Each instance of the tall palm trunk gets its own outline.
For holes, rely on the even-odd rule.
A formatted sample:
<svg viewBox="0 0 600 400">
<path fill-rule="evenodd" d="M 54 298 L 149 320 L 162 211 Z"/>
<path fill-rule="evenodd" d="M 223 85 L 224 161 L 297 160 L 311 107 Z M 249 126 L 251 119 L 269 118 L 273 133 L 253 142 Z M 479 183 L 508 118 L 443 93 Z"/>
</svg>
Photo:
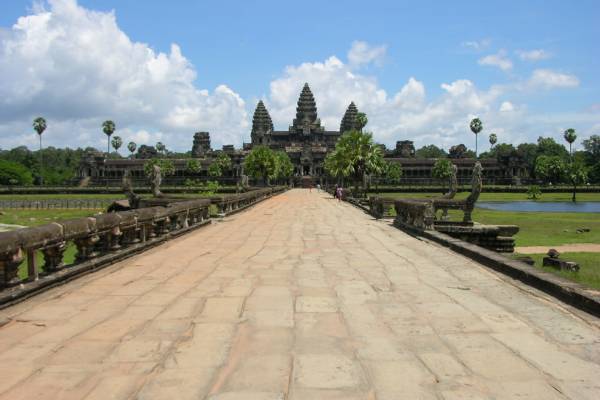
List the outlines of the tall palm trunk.
<svg viewBox="0 0 600 400">
<path fill-rule="evenodd" d="M 43 163 L 42 144 L 42 136 L 40 133 L 39 137 L 40 149 L 40 185 L 43 185 Z"/>
</svg>

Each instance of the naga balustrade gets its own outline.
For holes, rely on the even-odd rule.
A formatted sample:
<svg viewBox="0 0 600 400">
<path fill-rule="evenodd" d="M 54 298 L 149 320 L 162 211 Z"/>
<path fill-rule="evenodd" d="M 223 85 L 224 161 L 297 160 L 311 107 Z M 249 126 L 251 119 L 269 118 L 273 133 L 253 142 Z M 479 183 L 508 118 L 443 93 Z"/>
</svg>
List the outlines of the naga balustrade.
<svg viewBox="0 0 600 400">
<path fill-rule="evenodd" d="M 272 187 L 252 190 L 244 193 L 226 195 L 214 196 L 210 198 L 211 203 L 216 206 L 219 214 L 225 215 L 237 212 L 242 210 L 275 194 L 281 193 L 287 189 L 283 186 Z"/>
<path fill-rule="evenodd" d="M 40 275 L 49 275 L 60 270 L 76 267 L 77 265 L 104 255 L 122 253 L 129 247 L 141 248 L 168 234 L 177 234 L 190 228 L 210 221 L 209 209 L 211 202 L 207 198 L 173 203 L 165 207 L 150 207 L 128 211 L 100 214 L 94 216 L 55 222 L 49 224 L 0 233 L 0 289 L 31 281 L 37 281 Z M 65 267 L 65 252 L 70 245 L 76 247 L 75 262 Z M 19 266 L 27 259 L 27 278 L 19 277 Z"/>
<path fill-rule="evenodd" d="M 378 219 L 388 217 L 392 217 L 391 209 L 393 211 L 395 200 L 397 199 L 389 197 L 371 196 L 369 199 L 369 211 L 371 215 Z"/>
</svg>

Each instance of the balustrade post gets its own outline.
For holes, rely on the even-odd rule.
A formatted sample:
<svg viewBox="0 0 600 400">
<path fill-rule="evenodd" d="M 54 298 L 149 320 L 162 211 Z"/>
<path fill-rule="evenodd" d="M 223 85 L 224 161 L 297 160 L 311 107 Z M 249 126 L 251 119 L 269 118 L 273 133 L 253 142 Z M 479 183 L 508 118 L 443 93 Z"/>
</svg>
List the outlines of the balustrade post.
<svg viewBox="0 0 600 400">
<path fill-rule="evenodd" d="M 64 266 L 63 257 L 64 253 L 66 249 L 66 242 L 61 242 L 59 244 L 42 249 L 44 260 L 43 270 L 47 273 L 55 272 L 60 269 Z"/>
<path fill-rule="evenodd" d="M 27 250 L 27 258 L 28 276 L 28 280 L 33 281 L 37 281 L 39 276 L 38 262 L 37 255 L 37 251 L 34 249 L 31 249 Z"/>
<path fill-rule="evenodd" d="M 78 251 L 76 257 L 77 261 L 84 261 L 98 256 L 98 252 L 94 250 L 94 246 L 98 243 L 100 239 L 98 235 L 95 234 L 81 238 L 75 239 L 74 241 Z"/>
<path fill-rule="evenodd" d="M 19 283 L 20 281 L 18 274 L 18 269 L 24 258 L 23 252 L 21 248 L 0 254 L 0 285 L 3 287 L 11 286 Z"/>
</svg>

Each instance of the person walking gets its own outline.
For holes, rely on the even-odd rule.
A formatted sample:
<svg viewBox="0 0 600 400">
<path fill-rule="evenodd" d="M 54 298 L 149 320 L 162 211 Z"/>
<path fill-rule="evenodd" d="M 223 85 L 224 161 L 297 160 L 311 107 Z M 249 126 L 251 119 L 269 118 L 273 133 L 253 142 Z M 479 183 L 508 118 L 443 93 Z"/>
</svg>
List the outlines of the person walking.
<svg viewBox="0 0 600 400">
<path fill-rule="evenodd" d="M 336 193 L 338 201 L 339 202 L 341 202 L 343 194 L 343 190 L 341 186 L 336 189 Z"/>
</svg>

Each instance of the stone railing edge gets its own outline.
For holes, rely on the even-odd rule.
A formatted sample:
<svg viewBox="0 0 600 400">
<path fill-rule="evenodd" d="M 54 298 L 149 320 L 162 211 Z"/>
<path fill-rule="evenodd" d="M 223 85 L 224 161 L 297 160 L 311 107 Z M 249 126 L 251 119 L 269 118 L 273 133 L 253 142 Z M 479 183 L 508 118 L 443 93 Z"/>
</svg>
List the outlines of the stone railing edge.
<svg viewBox="0 0 600 400">
<path fill-rule="evenodd" d="M 512 259 L 502 254 L 450 236 L 442 232 L 419 229 L 414 227 L 393 225 L 398 229 L 417 237 L 422 237 L 442 245 L 487 267 L 533 287 L 567 304 L 592 315 L 600 318 L 600 292 L 562 277 L 538 269 L 521 261 Z"/>
<path fill-rule="evenodd" d="M 0 233 L 0 309 L 24 300 L 42 291 L 65 283 L 80 276 L 109 266 L 117 262 L 156 246 L 168 240 L 210 223 L 209 207 L 212 203 L 226 215 L 241 211 L 266 199 L 286 191 L 287 187 L 280 186 L 255 190 L 240 194 L 221 196 L 217 199 L 199 199 L 182 201 L 166 207 L 151 207 L 134 210 L 103 214 Z M 77 256 L 78 262 L 63 268 L 62 261 L 67 242 L 76 243 L 78 249 Z M 24 258 L 27 253 L 29 277 L 24 280 L 18 280 L 16 272 Z M 38 251 L 44 251 L 44 266 L 38 264 Z"/>
</svg>

